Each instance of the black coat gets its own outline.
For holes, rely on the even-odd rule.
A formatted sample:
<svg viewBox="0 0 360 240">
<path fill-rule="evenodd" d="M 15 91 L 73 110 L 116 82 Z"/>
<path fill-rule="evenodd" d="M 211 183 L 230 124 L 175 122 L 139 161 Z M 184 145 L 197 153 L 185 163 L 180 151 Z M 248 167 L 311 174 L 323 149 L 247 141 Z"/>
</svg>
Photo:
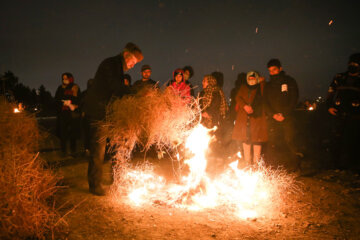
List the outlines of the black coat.
<svg viewBox="0 0 360 240">
<path fill-rule="evenodd" d="M 116 55 L 118 56 L 111 57 L 104 60 L 99 66 L 94 79 L 93 85 L 88 89 L 83 101 L 83 110 L 88 118 L 95 120 L 101 120 L 105 118 L 106 108 L 112 97 L 121 97 L 128 93 L 128 89 L 124 83 L 124 72 L 123 68 L 124 60 L 122 55 Z"/>
<path fill-rule="evenodd" d="M 337 115 L 346 117 L 351 116 L 359 118 L 360 116 L 360 76 L 352 76 L 347 72 L 337 74 L 330 85 L 328 92 L 327 101 L 328 107 L 337 109 L 338 111 Z"/>
<path fill-rule="evenodd" d="M 298 87 L 296 81 L 291 77 L 287 75 L 283 71 L 279 74 L 274 76 L 270 76 L 270 80 L 265 86 L 264 96 L 265 98 L 265 109 L 267 113 L 270 117 L 277 113 L 282 113 L 285 118 L 294 110 L 296 106 L 298 101 L 299 95 Z"/>
</svg>

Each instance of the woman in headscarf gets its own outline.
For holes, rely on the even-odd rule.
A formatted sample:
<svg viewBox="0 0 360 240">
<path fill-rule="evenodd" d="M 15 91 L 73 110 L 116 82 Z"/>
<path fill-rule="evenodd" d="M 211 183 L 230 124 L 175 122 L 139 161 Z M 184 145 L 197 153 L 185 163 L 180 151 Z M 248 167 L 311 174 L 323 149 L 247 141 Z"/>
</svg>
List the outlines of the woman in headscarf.
<svg viewBox="0 0 360 240">
<path fill-rule="evenodd" d="M 245 162 L 248 165 L 252 164 L 257 165 L 259 160 L 260 161 L 262 144 L 268 140 L 267 126 L 264 107 L 263 94 L 265 83 L 264 78 L 260 76 L 258 72 L 254 71 L 248 72 L 246 77 L 247 83 L 242 85 L 239 89 L 235 98 L 236 102 L 235 108 L 237 112 L 236 120 L 232 137 L 235 140 L 241 141 L 243 145 Z M 252 158 L 251 155 L 251 150 L 253 150 Z"/>
<path fill-rule="evenodd" d="M 74 83 L 74 76 L 70 73 L 62 73 L 62 83 L 57 89 L 55 96 L 57 107 L 57 128 L 58 136 L 61 142 L 61 149 L 63 154 L 66 155 L 67 149 L 67 144 L 70 140 L 70 147 L 71 153 L 73 156 L 76 152 L 76 141 L 79 137 L 80 133 L 80 112 L 79 108 L 80 100 L 80 89 L 78 85 Z"/>
<path fill-rule="evenodd" d="M 228 108 L 223 91 L 217 84 L 215 77 L 211 75 L 205 75 L 202 82 L 203 90 L 200 94 L 200 103 L 202 111 L 202 123 L 205 127 L 209 128 L 213 128 L 215 126 L 219 126 L 225 118 Z"/>
</svg>

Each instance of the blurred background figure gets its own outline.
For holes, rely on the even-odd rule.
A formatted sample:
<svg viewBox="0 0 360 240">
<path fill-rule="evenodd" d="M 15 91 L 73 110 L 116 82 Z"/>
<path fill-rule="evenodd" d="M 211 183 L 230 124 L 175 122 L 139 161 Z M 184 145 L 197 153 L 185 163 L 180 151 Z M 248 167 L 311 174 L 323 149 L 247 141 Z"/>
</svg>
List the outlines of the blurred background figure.
<svg viewBox="0 0 360 240">
<path fill-rule="evenodd" d="M 347 71 L 336 75 L 330 85 L 327 98 L 328 111 L 331 115 L 332 127 L 330 131 L 333 133 L 332 137 L 334 140 L 332 148 L 333 165 L 337 168 L 353 168 L 360 169 L 360 163 L 355 159 L 358 159 L 358 144 L 360 136 L 360 57 L 360 53 L 355 53 L 350 56 Z"/>
<path fill-rule="evenodd" d="M 79 108 L 80 100 L 80 89 L 78 85 L 74 83 L 74 76 L 70 73 L 62 73 L 62 84 L 58 87 L 56 92 L 55 97 L 57 108 L 57 134 L 60 139 L 61 143 L 61 151 L 64 157 L 68 154 L 67 144 L 70 143 L 70 155 L 75 156 L 77 148 L 76 143 L 80 136 L 80 118 L 81 116 Z"/>
</svg>

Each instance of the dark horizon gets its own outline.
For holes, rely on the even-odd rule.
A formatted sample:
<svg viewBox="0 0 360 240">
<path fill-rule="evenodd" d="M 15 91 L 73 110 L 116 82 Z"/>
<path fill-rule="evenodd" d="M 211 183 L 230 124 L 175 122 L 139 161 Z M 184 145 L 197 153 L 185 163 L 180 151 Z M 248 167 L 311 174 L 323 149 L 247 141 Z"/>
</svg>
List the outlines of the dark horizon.
<svg viewBox="0 0 360 240">
<path fill-rule="evenodd" d="M 145 56 L 144 61 L 128 72 L 134 80 L 140 79 L 140 69 L 143 64 L 149 64 L 153 71 L 152 78 L 162 84 L 169 80 L 175 68 L 191 65 L 196 73 L 190 81 L 201 89 L 201 81 L 203 76 L 214 71 L 223 71 L 225 79 L 224 90 L 227 96 L 233 87 L 237 74 L 244 71 L 257 70 L 268 79 L 266 64 L 270 58 L 280 58 L 286 72 L 297 80 L 299 86 L 301 99 L 324 96 L 335 73 L 346 71 L 349 54 L 360 51 L 360 30 L 356 28 L 358 5 L 357 1 L 316 1 L 312 2 L 296 1 L 244 1 L 240 4 L 236 1 L 181 1 L 126 1 L 119 3 L 115 1 L 76 1 L 72 3 L 49 1 L 39 1 L 25 2 L 16 0 L 3 3 L 0 19 L 0 72 L 11 71 L 19 77 L 19 81 L 32 88 L 37 88 L 42 84 L 54 95 L 55 90 L 61 83 L 61 75 L 64 71 L 73 73 L 76 82 L 85 91 L 87 80 L 93 77 L 101 60 L 119 54 L 126 43 L 132 41 L 141 48 Z"/>
</svg>

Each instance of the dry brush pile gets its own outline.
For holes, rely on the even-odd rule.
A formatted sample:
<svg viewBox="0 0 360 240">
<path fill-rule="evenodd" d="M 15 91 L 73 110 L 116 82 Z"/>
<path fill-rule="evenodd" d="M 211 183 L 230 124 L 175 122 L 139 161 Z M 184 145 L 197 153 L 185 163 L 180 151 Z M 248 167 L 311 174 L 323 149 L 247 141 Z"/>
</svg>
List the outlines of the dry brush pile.
<svg viewBox="0 0 360 240">
<path fill-rule="evenodd" d="M 51 202 L 53 196 L 58 188 L 56 185 L 58 179 L 52 171 L 44 169 L 42 161 L 36 153 L 38 147 L 39 133 L 35 117 L 24 112 L 20 113 L 13 113 L 14 106 L 0 98 L 0 239 L 24 239 L 30 237 L 35 237 L 39 239 L 46 239 L 54 229 L 56 224 L 60 219 Z"/>
<path fill-rule="evenodd" d="M 190 102 L 184 100 L 170 88 L 163 89 L 145 89 L 134 96 L 128 96 L 115 100 L 108 107 L 106 121 L 102 124 L 104 127 L 104 136 L 109 137 L 111 141 L 112 146 L 116 151 L 116 159 L 120 168 L 114 173 L 120 173 L 122 168 L 126 167 L 128 163 L 133 149 L 137 146 L 146 151 L 151 146 L 155 146 L 159 153 L 170 151 L 182 144 L 192 127 L 199 122 L 199 114 L 200 114 L 198 101 L 193 99 L 189 100 Z"/>
</svg>

